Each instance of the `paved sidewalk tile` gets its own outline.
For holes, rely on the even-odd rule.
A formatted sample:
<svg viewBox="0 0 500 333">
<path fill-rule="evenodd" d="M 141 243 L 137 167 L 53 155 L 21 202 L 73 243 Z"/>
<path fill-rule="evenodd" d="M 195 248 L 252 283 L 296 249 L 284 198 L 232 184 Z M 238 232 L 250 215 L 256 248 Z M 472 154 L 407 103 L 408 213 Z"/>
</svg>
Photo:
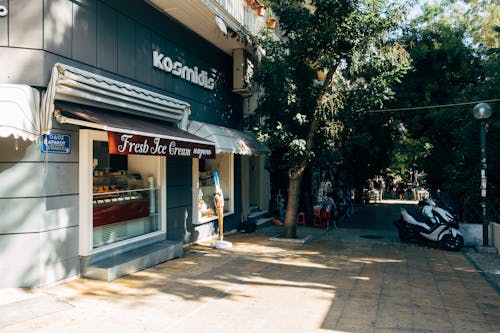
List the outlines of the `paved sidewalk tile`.
<svg viewBox="0 0 500 333">
<path fill-rule="evenodd" d="M 300 232 L 313 234 L 316 240 L 303 244 L 270 241 L 269 237 L 278 234 L 280 227 L 270 227 L 251 234 L 236 234 L 225 237 L 234 244 L 231 249 L 219 250 L 211 248 L 209 242 L 187 247 L 183 257 L 163 263 L 152 268 L 109 282 L 80 279 L 28 292 L 26 299 L 13 297 L 11 302 L 4 300 L 0 305 L 0 332 L 165 332 L 232 332 L 427 332 L 498 332 L 500 325 L 500 296 L 471 262 L 460 253 L 383 240 L 358 240 L 351 235 L 344 237 L 340 228 L 330 231 L 301 227 Z"/>
</svg>

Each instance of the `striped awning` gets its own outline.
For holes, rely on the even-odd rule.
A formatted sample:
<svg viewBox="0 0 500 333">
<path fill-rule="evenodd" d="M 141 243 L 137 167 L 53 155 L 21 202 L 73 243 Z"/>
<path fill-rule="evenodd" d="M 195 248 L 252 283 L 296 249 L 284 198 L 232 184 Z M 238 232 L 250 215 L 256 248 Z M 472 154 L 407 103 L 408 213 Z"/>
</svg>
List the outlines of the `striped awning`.
<svg viewBox="0 0 500 333">
<path fill-rule="evenodd" d="M 42 132 L 49 133 L 52 127 L 52 118 L 56 101 L 61 101 L 116 111 L 134 115 L 157 119 L 175 124 L 181 129 L 185 129 L 190 111 L 190 103 L 164 95 L 84 70 L 58 63 L 53 66 L 51 78 L 44 97 L 42 119 Z"/>
<path fill-rule="evenodd" d="M 7 137 L 12 136 L 16 138 L 38 142 L 40 134 L 40 95 L 39 91 L 27 85 L 13 84 L 0 84 L 0 137 Z"/>
<path fill-rule="evenodd" d="M 231 153 L 245 155 L 262 155 L 271 153 L 270 149 L 264 144 L 258 141 L 256 137 L 253 134 L 239 130 L 196 121 L 190 121 L 187 129 L 190 133 L 215 143 L 216 153 Z"/>
</svg>

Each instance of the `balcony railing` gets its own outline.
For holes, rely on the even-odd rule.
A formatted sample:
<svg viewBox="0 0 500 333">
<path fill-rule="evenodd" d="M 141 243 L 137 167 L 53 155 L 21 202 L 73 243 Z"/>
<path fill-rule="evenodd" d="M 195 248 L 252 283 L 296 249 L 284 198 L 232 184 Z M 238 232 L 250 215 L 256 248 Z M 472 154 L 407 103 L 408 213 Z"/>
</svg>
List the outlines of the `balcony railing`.
<svg viewBox="0 0 500 333">
<path fill-rule="evenodd" d="M 258 16 L 256 10 L 252 9 L 246 0 L 214 0 L 222 10 L 229 15 L 233 22 L 242 27 L 250 34 L 257 34 L 262 27 L 264 21 Z"/>
</svg>

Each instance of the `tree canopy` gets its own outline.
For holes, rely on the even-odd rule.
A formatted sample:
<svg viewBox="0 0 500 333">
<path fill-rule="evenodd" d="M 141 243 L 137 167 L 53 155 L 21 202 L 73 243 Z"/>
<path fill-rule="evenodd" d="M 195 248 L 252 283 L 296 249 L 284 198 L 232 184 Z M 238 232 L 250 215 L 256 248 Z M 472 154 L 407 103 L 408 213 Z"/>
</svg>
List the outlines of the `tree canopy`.
<svg viewBox="0 0 500 333">
<path fill-rule="evenodd" d="M 422 16 L 417 17 L 407 28 L 401 38 L 401 42 L 407 45 L 412 60 L 413 70 L 406 74 L 397 90 L 395 100 L 389 107 L 406 107 L 411 109 L 392 115 L 395 124 L 402 124 L 404 129 L 396 139 L 396 147 L 409 147 L 408 143 L 413 143 L 414 147 L 422 146 L 421 154 L 411 149 L 401 150 L 393 155 L 393 167 L 399 166 L 403 169 L 408 168 L 409 161 L 416 164 L 420 170 L 425 170 L 429 184 L 435 189 L 439 188 L 448 192 L 457 202 L 465 200 L 477 203 L 479 192 L 473 190 L 479 188 L 479 124 L 472 116 L 471 112 L 474 105 L 466 102 L 498 99 L 500 95 L 500 55 L 499 51 L 500 36 L 498 31 L 499 17 L 493 15 L 499 12 L 500 5 L 493 1 L 471 1 L 467 2 L 447 0 L 435 6 L 425 6 Z M 493 144 L 498 138 L 498 110 L 489 121 L 491 126 L 488 135 L 489 169 L 493 170 L 499 167 L 499 155 L 498 145 Z M 498 193 L 499 180 L 496 173 L 491 172 L 489 177 L 491 193 Z M 428 109 L 418 110 L 413 108 L 429 105 Z M 497 109 L 499 104 L 492 101 L 492 107 Z M 450 105 L 444 108 L 431 106 Z"/>
<path fill-rule="evenodd" d="M 342 141 L 356 138 L 362 141 L 367 139 L 352 132 L 346 125 L 349 120 L 364 122 L 364 110 L 375 107 L 379 108 L 394 96 L 391 86 L 409 67 L 407 51 L 394 39 L 403 17 L 403 8 L 380 0 L 313 0 L 309 1 L 291 0 L 268 0 L 268 4 L 279 20 L 279 39 L 265 32 L 259 42 L 263 47 L 265 55 L 258 67 L 255 78 L 264 92 L 251 125 L 266 141 L 274 151 L 282 153 L 282 162 L 288 166 L 289 183 L 287 209 L 285 220 L 285 236 L 296 237 L 295 217 L 303 172 L 311 161 L 320 158 L 333 158 Z"/>
</svg>

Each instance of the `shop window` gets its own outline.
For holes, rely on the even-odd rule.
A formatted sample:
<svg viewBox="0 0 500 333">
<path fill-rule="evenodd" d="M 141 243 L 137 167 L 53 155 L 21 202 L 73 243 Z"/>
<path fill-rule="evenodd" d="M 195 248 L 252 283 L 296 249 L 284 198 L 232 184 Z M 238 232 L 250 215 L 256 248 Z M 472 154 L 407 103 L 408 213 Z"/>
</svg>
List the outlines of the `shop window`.
<svg viewBox="0 0 500 333">
<path fill-rule="evenodd" d="M 198 205 L 197 210 L 199 223 L 206 222 L 217 218 L 214 202 L 215 184 L 214 186 L 213 172 L 217 171 L 221 188 L 224 196 L 224 214 L 229 214 L 234 212 L 234 189 L 233 185 L 234 173 L 234 161 L 233 154 L 217 154 L 216 159 L 208 160 L 198 160 L 198 174 L 197 199 Z"/>
<path fill-rule="evenodd" d="M 266 156 L 241 156 L 242 164 L 242 182 L 243 204 L 243 208 L 244 218 L 248 218 L 248 215 L 255 214 L 260 214 L 269 210 L 270 193 L 270 180 L 268 168 L 266 168 Z"/>
<path fill-rule="evenodd" d="M 261 157 L 249 157 L 249 166 L 248 170 L 249 174 L 249 198 L 250 208 L 255 208 L 259 210 L 263 210 L 262 197 L 262 189 L 263 183 L 261 174 L 263 170 L 261 167 Z"/>
<path fill-rule="evenodd" d="M 87 208 L 87 214 L 83 214 L 81 223 L 88 236 L 81 245 L 88 252 L 111 247 L 125 242 L 156 235 L 165 231 L 165 209 L 162 205 L 165 186 L 161 169 L 165 165 L 163 156 L 131 155 L 115 155 L 109 154 L 106 132 L 82 130 L 80 137 L 83 145 L 87 147 L 81 166 L 84 170 L 80 171 L 81 193 L 81 204 Z M 91 185 L 90 190 L 86 185 L 85 174 Z M 86 163 L 87 158 L 91 163 Z"/>
</svg>

